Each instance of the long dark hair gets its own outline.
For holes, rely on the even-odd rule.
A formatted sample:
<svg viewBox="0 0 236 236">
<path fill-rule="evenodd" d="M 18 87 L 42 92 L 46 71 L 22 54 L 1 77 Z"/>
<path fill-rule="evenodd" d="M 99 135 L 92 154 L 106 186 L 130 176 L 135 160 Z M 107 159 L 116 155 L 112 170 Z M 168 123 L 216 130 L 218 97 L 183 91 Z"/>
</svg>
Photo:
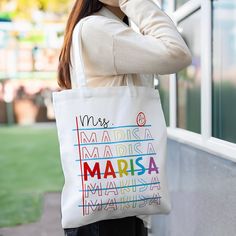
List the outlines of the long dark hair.
<svg viewBox="0 0 236 236">
<path fill-rule="evenodd" d="M 65 89 L 71 89 L 71 85 L 70 70 L 69 71 L 70 65 L 70 49 L 72 41 L 72 33 L 75 26 L 82 18 L 90 15 L 100 10 L 104 5 L 103 3 L 98 0 L 76 0 L 68 19 L 65 31 L 64 40 L 62 48 L 59 57 L 58 73 L 58 77 L 57 81 L 60 88 Z"/>
</svg>

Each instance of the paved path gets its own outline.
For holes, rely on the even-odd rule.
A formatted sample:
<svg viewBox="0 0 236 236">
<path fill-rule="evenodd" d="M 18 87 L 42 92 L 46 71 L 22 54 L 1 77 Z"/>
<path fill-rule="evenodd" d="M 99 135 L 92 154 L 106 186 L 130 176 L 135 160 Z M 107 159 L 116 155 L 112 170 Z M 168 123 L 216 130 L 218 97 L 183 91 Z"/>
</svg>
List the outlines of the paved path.
<svg viewBox="0 0 236 236">
<path fill-rule="evenodd" d="M 41 218 L 38 222 L 9 228 L 0 228 L 0 236 L 65 236 L 61 227 L 60 216 L 61 218 L 60 211 L 60 194 L 58 193 L 46 193 L 44 196 L 44 203 L 43 214 Z"/>
</svg>

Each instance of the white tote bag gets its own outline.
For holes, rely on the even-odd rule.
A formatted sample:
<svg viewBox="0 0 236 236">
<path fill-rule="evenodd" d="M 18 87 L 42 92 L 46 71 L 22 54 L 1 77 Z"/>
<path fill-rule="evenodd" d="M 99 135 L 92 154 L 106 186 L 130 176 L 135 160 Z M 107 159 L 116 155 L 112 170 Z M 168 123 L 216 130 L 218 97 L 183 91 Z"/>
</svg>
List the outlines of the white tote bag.
<svg viewBox="0 0 236 236">
<path fill-rule="evenodd" d="M 84 18 L 76 25 L 74 30 L 71 51 L 73 68 L 70 75 L 79 82 L 80 88 L 71 89 L 53 93 L 53 102 L 60 148 L 61 161 L 65 179 L 61 200 L 62 222 L 62 228 L 72 228 L 81 226 L 101 220 L 141 215 L 158 214 L 168 214 L 171 209 L 165 165 L 166 161 L 166 146 L 167 136 L 166 127 L 158 90 L 148 87 L 134 86 L 130 77 L 127 86 L 90 88 L 86 86 L 86 81 L 83 61 L 81 55 L 81 23 Z"/>
</svg>

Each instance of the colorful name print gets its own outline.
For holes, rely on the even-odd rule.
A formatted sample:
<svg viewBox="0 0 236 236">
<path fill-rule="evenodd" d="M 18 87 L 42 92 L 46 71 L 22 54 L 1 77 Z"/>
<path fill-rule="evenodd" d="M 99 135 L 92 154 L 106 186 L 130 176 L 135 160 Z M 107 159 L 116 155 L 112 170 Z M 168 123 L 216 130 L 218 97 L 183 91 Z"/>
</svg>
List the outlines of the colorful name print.
<svg viewBox="0 0 236 236">
<path fill-rule="evenodd" d="M 86 184 L 84 190 L 80 190 L 80 192 L 84 191 L 85 193 L 85 198 L 89 198 L 90 197 L 92 198 L 105 195 L 106 196 L 113 196 L 127 194 L 127 192 L 137 192 L 141 193 L 149 190 L 153 190 L 155 188 L 160 191 L 160 184 L 159 180 L 157 176 L 151 178 L 150 182 L 148 182 L 144 179 L 143 178 L 133 179 L 114 181 L 109 181 L 101 183 L 94 183 Z"/>
<path fill-rule="evenodd" d="M 85 200 L 84 204 L 78 206 L 84 208 L 84 215 L 89 215 L 93 213 L 94 212 L 103 210 L 107 211 L 122 210 L 126 209 L 128 210 L 134 208 L 142 208 L 148 205 L 160 205 L 160 197 L 159 193 L 155 194 L 154 193 L 150 196 L 152 197 L 147 198 L 143 195 L 139 195 L 127 196 L 119 197 L 109 198 L 105 200 L 104 202 L 102 198 L 97 199 Z"/>
<path fill-rule="evenodd" d="M 107 210 L 111 210 L 135 208 L 140 208 L 149 205 L 155 204 L 160 205 L 160 201 L 161 197 L 158 191 L 160 188 L 160 183 L 158 176 L 160 171 L 157 164 L 158 156 L 154 145 L 155 140 L 152 136 L 151 131 L 151 125 L 146 124 L 147 120 L 144 112 L 139 112 L 135 118 L 136 124 L 121 125 L 117 126 L 113 125 L 109 126 L 110 121 L 105 118 L 100 118 L 96 119 L 92 116 L 87 115 L 76 117 L 76 125 L 77 143 L 73 145 L 78 148 L 78 169 L 81 180 L 82 187 L 79 191 L 82 196 L 82 203 L 77 205 L 83 209 L 83 215 L 87 215 L 95 211 L 102 209 Z M 149 194 L 143 194 L 146 190 Z"/>
<path fill-rule="evenodd" d="M 149 157 L 148 159 L 149 159 L 148 165 L 146 168 L 143 163 L 142 165 L 143 158 L 141 157 L 131 159 L 127 160 L 123 159 L 116 160 L 116 161 L 115 165 L 109 160 L 102 164 L 103 166 L 105 163 L 105 169 L 103 174 L 102 176 L 101 171 L 100 162 L 96 162 L 91 165 L 88 161 L 83 163 L 84 175 L 84 179 L 86 182 L 90 178 L 95 178 L 100 179 L 102 178 L 107 179 L 108 177 L 117 178 L 117 176 L 122 177 L 130 175 L 132 176 L 137 175 L 142 175 L 146 173 L 151 174 L 152 172 L 159 173 L 158 171 L 158 167 L 157 167 L 153 157 Z M 116 166 L 117 166 L 116 172 L 114 166 Z M 139 167 L 138 171 L 137 171 L 136 167 Z"/>
</svg>

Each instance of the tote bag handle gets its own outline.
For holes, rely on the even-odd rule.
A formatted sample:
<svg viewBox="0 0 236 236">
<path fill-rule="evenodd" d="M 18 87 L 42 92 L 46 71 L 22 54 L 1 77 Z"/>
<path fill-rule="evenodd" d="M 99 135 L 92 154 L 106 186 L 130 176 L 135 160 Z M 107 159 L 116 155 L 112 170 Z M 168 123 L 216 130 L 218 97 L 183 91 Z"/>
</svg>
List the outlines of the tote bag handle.
<svg viewBox="0 0 236 236">
<path fill-rule="evenodd" d="M 84 62 L 82 56 L 82 41 L 81 37 L 82 25 L 82 21 L 89 17 L 92 17 L 92 15 L 84 18 L 83 18 L 78 22 L 73 31 L 72 38 L 71 56 L 71 60 L 72 66 L 75 68 L 70 68 L 70 72 L 74 79 L 75 78 L 76 80 L 76 85 L 82 87 L 87 87 L 87 82 L 85 74 L 84 66 Z M 131 87 L 134 86 L 133 80 L 131 74 L 127 74 L 128 78 L 127 82 L 127 86 Z"/>
</svg>

